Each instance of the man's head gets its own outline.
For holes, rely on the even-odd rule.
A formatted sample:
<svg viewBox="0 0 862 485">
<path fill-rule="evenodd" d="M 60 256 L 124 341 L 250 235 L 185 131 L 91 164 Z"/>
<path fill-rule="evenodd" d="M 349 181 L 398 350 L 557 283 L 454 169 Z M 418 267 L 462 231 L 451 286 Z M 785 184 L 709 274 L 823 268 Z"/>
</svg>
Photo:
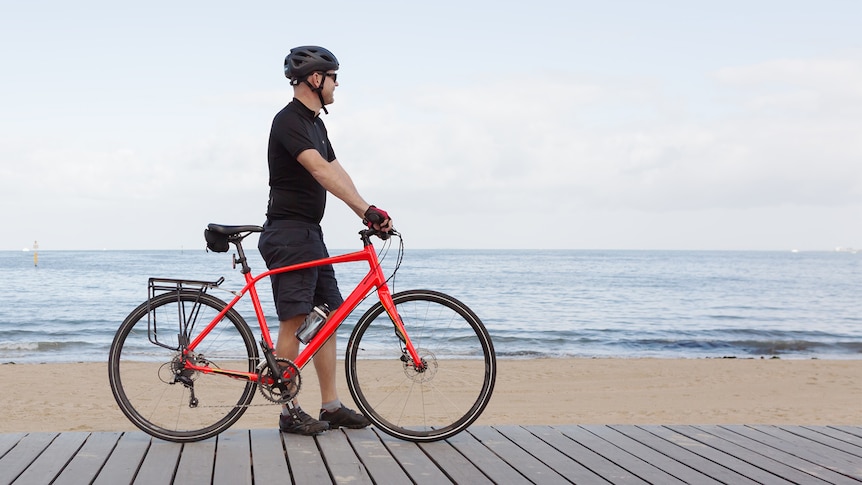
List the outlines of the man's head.
<svg viewBox="0 0 862 485">
<path fill-rule="evenodd" d="M 339 64 L 337 58 L 328 50 L 322 47 L 316 46 L 303 46 L 293 48 L 286 57 L 284 67 L 285 76 L 290 79 L 292 86 L 306 80 L 309 75 L 315 72 L 325 72 L 339 70 Z"/>
<path fill-rule="evenodd" d="M 328 114 L 325 105 L 330 104 L 334 101 L 334 88 L 337 84 L 335 71 L 339 68 L 338 60 L 329 50 L 318 46 L 300 46 L 292 49 L 285 59 L 284 69 L 285 75 L 293 86 L 298 87 L 304 84 L 313 92 L 317 93 L 322 110 Z M 326 78 L 331 78 L 332 82 L 328 84 Z"/>
</svg>

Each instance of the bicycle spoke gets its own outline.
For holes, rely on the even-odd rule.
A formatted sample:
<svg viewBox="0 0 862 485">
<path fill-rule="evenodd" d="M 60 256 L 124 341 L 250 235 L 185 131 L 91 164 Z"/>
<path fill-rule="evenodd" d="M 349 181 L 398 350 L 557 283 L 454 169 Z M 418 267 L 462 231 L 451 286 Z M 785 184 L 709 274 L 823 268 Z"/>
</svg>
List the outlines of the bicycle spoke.
<svg viewBox="0 0 862 485">
<path fill-rule="evenodd" d="M 255 383 L 222 375 L 184 370 L 181 352 L 166 347 L 179 348 L 178 335 L 192 328 L 203 329 L 224 307 L 224 302 L 200 292 L 174 292 L 158 296 L 132 313 L 120 328 L 111 349 L 109 366 L 112 389 L 121 409 L 134 424 L 154 436 L 173 441 L 192 441 L 212 436 L 227 428 L 240 417 L 254 395 Z M 248 327 L 239 315 L 231 310 L 202 341 L 191 358 L 197 365 L 253 372 L 258 362 L 256 344 Z M 158 330 L 158 344 L 153 343 L 152 321 Z"/>
<path fill-rule="evenodd" d="M 463 430 L 477 418 L 490 398 L 496 374 L 496 364 L 490 339 L 478 318 L 458 301 L 440 293 L 415 290 L 394 295 L 393 301 L 418 354 L 427 365 L 423 371 L 417 371 L 401 349 L 403 344 L 396 334 L 393 324 L 380 305 L 373 307 L 360 319 L 351 338 L 352 346 L 348 348 L 346 366 L 349 388 L 360 409 L 382 430 L 397 437 L 415 441 L 431 441 L 445 438 Z"/>
</svg>

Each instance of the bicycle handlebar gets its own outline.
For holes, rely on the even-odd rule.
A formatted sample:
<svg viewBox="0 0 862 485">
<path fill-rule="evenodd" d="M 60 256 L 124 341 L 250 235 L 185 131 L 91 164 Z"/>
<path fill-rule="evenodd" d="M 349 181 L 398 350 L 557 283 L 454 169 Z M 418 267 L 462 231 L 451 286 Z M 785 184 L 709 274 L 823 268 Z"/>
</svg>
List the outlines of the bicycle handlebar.
<svg viewBox="0 0 862 485">
<path fill-rule="evenodd" d="M 370 228 L 359 231 L 360 236 L 364 243 L 370 244 L 370 237 L 376 236 L 383 240 L 387 240 L 393 235 L 397 236 L 401 235 L 395 230 L 391 229 L 387 231 L 383 231 L 372 228 Z"/>
</svg>

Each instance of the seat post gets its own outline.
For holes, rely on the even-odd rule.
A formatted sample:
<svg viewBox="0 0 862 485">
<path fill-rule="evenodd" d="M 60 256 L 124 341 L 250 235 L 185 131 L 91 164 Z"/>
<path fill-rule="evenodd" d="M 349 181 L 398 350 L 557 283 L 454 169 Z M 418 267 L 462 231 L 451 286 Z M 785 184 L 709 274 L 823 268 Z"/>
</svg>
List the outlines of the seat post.
<svg viewBox="0 0 862 485">
<path fill-rule="evenodd" d="M 241 237 L 232 242 L 236 246 L 238 257 L 235 255 L 233 263 L 235 268 L 238 262 L 241 266 L 241 273 L 244 275 L 251 271 L 246 258 L 242 244 L 242 239 Z"/>
</svg>

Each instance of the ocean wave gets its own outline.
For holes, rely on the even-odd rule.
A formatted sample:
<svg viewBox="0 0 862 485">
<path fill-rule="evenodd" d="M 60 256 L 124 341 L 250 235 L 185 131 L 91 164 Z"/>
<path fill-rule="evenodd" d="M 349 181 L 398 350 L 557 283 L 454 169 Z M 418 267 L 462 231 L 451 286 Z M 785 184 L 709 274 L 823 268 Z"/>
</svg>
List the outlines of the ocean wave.
<svg viewBox="0 0 862 485">
<path fill-rule="evenodd" d="M 39 350 L 39 343 L 33 342 L 0 342 L 0 351 L 7 350 L 30 350 L 32 351 Z"/>
<path fill-rule="evenodd" d="M 818 354 L 829 355 L 847 355 L 862 354 L 862 341 L 817 341 L 789 339 L 785 340 L 722 340 L 700 339 L 632 339 L 619 342 L 618 345 L 632 352 L 643 351 L 673 353 L 712 353 L 716 352 L 751 356 L 764 355 Z"/>
<path fill-rule="evenodd" d="M 0 356 L 4 355 L 8 352 L 33 351 L 41 352 L 46 351 L 72 352 L 83 351 L 88 349 L 103 348 L 108 349 L 103 344 L 81 341 L 40 341 L 36 342 L 28 341 L 0 341 Z"/>
<path fill-rule="evenodd" d="M 757 330 L 739 328 L 673 332 L 663 331 L 621 331 L 617 329 L 595 329 L 587 331 L 555 331 L 529 332 L 522 330 L 497 330 L 491 332 L 497 354 L 504 357 L 525 357 L 644 356 L 673 356 L 686 357 L 737 356 L 741 357 L 764 356 L 857 358 L 862 357 L 862 337 L 849 335 L 838 335 L 820 331 L 795 331 Z"/>
</svg>

